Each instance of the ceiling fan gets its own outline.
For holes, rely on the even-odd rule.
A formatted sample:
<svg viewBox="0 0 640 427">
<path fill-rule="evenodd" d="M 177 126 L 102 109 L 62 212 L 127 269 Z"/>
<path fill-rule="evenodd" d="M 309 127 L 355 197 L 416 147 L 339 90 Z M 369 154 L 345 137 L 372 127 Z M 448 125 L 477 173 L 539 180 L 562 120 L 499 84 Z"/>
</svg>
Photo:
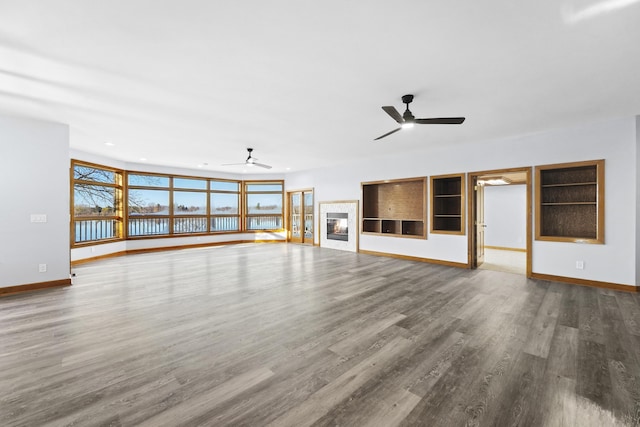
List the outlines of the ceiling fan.
<svg viewBox="0 0 640 427">
<path fill-rule="evenodd" d="M 413 101 L 414 95 L 409 94 L 402 96 L 402 101 L 406 106 L 406 110 L 401 116 L 394 106 L 383 106 L 382 109 L 398 123 L 402 126 L 399 127 L 373 140 L 378 140 L 399 131 L 404 128 L 408 128 L 413 127 L 414 124 L 463 124 L 465 117 L 433 118 L 424 118 L 416 119 L 409 109 L 409 104 Z"/>
<path fill-rule="evenodd" d="M 273 167 L 268 165 L 256 162 L 257 159 L 252 157 L 252 154 L 253 148 L 247 148 L 247 150 L 249 154 L 244 163 L 224 164 L 221 166 L 234 166 L 238 165 L 251 166 L 256 166 L 261 167 L 266 169 L 270 169 Z"/>
</svg>

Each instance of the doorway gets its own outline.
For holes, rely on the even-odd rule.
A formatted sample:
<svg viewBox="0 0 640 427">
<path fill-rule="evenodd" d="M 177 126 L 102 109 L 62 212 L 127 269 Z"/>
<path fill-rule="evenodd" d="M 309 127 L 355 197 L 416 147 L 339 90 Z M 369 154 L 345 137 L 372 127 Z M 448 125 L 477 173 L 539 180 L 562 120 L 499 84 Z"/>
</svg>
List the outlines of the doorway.
<svg viewBox="0 0 640 427">
<path fill-rule="evenodd" d="M 288 241 L 294 243 L 313 244 L 314 240 L 314 198 L 312 189 L 293 191 L 287 193 L 288 205 L 288 222 L 287 220 Z"/>
<path fill-rule="evenodd" d="M 477 172 L 468 174 L 470 194 L 468 207 L 469 217 L 469 235 L 468 261 L 470 268 L 482 268 L 509 272 L 531 276 L 531 221 L 531 168 L 514 168 Z"/>
</svg>

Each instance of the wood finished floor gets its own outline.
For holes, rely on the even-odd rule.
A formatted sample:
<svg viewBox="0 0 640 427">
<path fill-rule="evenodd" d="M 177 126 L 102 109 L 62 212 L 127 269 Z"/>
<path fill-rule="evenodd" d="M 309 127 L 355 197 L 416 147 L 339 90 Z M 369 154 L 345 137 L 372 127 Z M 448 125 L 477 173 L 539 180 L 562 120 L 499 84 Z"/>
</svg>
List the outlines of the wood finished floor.
<svg viewBox="0 0 640 427">
<path fill-rule="evenodd" d="M 525 279 L 521 275 L 482 270 L 475 271 L 297 245 L 258 245 L 254 244 L 178 251 L 113 258 L 79 266 L 72 287 L 0 298 L 0 426 L 386 426 L 640 426 L 640 295 Z"/>
</svg>

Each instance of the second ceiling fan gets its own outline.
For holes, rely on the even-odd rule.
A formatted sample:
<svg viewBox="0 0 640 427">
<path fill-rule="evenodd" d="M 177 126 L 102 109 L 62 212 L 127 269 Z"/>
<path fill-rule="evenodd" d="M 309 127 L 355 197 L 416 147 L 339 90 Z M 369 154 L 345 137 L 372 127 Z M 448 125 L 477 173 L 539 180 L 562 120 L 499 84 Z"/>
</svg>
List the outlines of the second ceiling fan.
<svg viewBox="0 0 640 427">
<path fill-rule="evenodd" d="M 401 115 L 394 106 L 383 106 L 382 109 L 398 123 L 402 126 L 389 132 L 373 140 L 378 140 L 390 135 L 402 129 L 411 127 L 415 124 L 463 124 L 465 117 L 432 118 L 422 118 L 416 119 L 409 109 L 409 105 L 413 100 L 414 96 L 410 94 L 402 96 L 402 101 L 406 106 L 405 112 Z"/>
<path fill-rule="evenodd" d="M 256 158 L 252 157 L 253 148 L 247 148 L 248 153 L 248 157 L 246 158 L 245 162 L 242 163 L 224 164 L 221 166 L 238 166 L 242 165 L 247 166 L 251 166 L 249 167 L 255 166 L 267 169 L 271 169 L 273 167 L 272 166 L 256 162 Z"/>
</svg>

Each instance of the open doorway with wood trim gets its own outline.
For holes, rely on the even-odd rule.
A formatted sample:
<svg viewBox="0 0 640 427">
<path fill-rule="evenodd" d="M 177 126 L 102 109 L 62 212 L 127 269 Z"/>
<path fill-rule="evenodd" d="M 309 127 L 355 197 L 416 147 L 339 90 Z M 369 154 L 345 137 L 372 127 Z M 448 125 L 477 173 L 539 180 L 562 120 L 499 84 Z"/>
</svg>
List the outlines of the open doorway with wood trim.
<svg viewBox="0 0 640 427">
<path fill-rule="evenodd" d="M 532 219 L 531 196 L 531 167 L 472 172 L 468 174 L 469 193 L 468 204 L 468 228 L 469 232 L 468 261 L 471 268 L 480 268 L 503 271 L 530 276 L 532 271 L 531 242 Z"/>
<path fill-rule="evenodd" d="M 288 241 L 293 243 L 314 244 L 314 204 L 313 189 L 300 190 L 287 192 L 287 229 Z"/>
</svg>

